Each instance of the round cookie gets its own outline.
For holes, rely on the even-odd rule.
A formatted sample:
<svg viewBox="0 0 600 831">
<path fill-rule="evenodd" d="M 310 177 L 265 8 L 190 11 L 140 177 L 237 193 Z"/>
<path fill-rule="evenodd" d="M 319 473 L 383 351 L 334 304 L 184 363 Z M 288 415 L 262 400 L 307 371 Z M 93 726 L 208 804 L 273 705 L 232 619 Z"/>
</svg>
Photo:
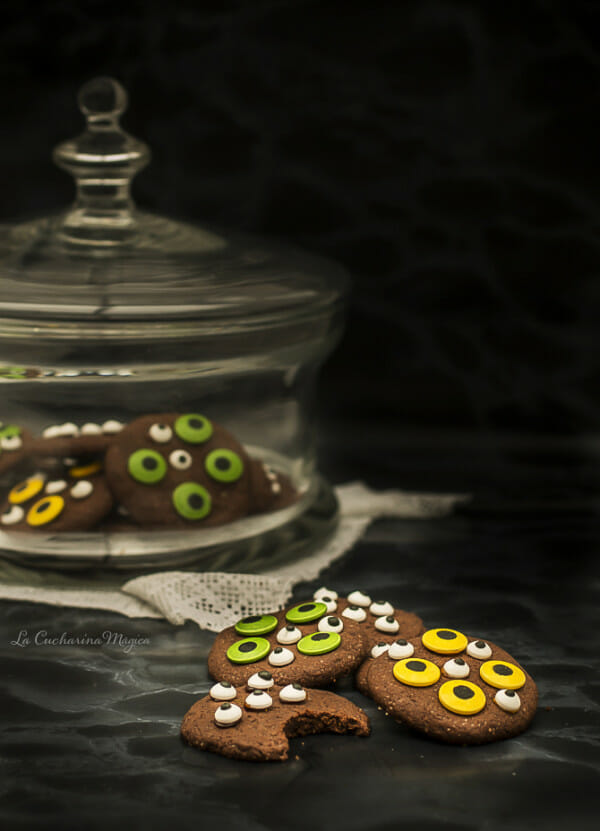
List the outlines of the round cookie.
<svg viewBox="0 0 600 831">
<path fill-rule="evenodd" d="M 356 613 L 348 600 L 326 590 L 318 590 L 312 600 L 303 601 L 278 612 L 245 618 L 218 634 L 208 657 L 208 668 L 212 677 L 221 678 L 233 684 L 243 684 L 251 674 L 263 670 L 271 672 L 276 683 L 299 683 L 311 687 L 325 686 L 355 671 L 368 655 L 373 643 L 381 634 L 374 629 L 375 618 L 366 609 L 364 615 Z M 411 613 L 394 610 L 394 615 L 403 621 L 410 636 L 422 631 L 422 620 Z"/>
<path fill-rule="evenodd" d="M 119 502 L 124 506 L 134 521 L 145 527 L 175 527 L 196 528 L 218 526 L 246 516 L 255 510 L 252 495 L 261 477 L 254 471 L 253 464 L 241 444 L 226 430 L 199 413 L 182 414 L 154 414 L 141 417 L 132 422 L 112 441 L 105 458 L 106 472 L 109 484 Z M 261 478 L 269 481 L 264 470 Z"/>
<path fill-rule="evenodd" d="M 0 421 L 0 475 L 1 475 L 13 469 L 30 455 L 30 446 L 33 439 L 31 433 L 25 429 L 15 424 L 6 424 Z"/>
<path fill-rule="evenodd" d="M 533 719 L 537 706 L 537 687 L 527 672 L 505 651 L 491 642 L 468 637 L 455 630 L 440 628 L 426 631 L 421 637 L 409 639 L 395 649 L 393 644 L 376 657 L 370 657 L 359 670 L 357 681 L 360 690 L 372 698 L 397 720 L 436 739 L 452 744 L 481 744 L 516 736 L 525 730 Z"/>
<path fill-rule="evenodd" d="M 7 532 L 22 531 L 45 533 L 53 533 L 90 530 L 111 511 L 113 498 L 103 474 L 97 472 L 85 478 L 81 477 L 50 479 L 43 473 L 34 474 L 12 488 L 0 509 L 0 530 Z"/>
<path fill-rule="evenodd" d="M 117 420 L 111 419 L 101 423 L 88 422 L 80 426 L 70 422 L 48 426 L 43 431 L 41 437 L 37 437 L 32 440 L 28 449 L 30 454 L 43 458 L 50 457 L 78 457 L 103 454 L 109 446 L 114 438 L 123 428 L 123 424 Z"/>
<path fill-rule="evenodd" d="M 229 758 L 256 761 L 283 761 L 289 757 L 289 738 L 326 732 L 330 733 L 368 736 L 370 731 L 368 718 L 364 712 L 350 701 L 330 692 L 303 688 L 299 685 L 274 686 L 270 684 L 256 688 L 215 684 L 209 695 L 194 704 L 184 717 L 181 728 L 181 736 L 187 743 L 200 749 L 214 752 Z"/>
</svg>

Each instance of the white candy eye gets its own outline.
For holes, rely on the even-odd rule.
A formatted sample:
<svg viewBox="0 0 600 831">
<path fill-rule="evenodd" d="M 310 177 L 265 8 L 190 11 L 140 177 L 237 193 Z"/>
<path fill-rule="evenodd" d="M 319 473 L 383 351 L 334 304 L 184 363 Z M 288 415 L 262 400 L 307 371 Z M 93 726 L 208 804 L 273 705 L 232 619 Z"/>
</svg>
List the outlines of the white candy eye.
<svg viewBox="0 0 600 831">
<path fill-rule="evenodd" d="M 79 435 L 79 429 L 73 422 L 69 422 L 59 425 L 58 430 L 59 430 L 58 435 L 62 437 L 73 437 Z"/>
<path fill-rule="evenodd" d="M 352 605 L 363 607 L 368 607 L 371 603 L 371 599 L 369 596 L 358 590 L 356 590 L 349 594 L 347 598 L 348 602 Z"/>
<path fill-rule="evenodd" d="M 24 515 L 24 511 L 19 505 L 13 505 L 3 513 L 0 517 L 0 522 L 4 525 L 11 525 L 15 524 L 19 522 L 23 519 Z"/>
<path fill-rule="evenodd" d="M 515 690 L 499 689 L 494 698 L 495 703 L 502 709 L 508 712 L 514 713 L 520 709 L 521 704 L 520 697 Z"/>
<path fill-rule="evenodd" d="M 160 424 L 152 424 L 148 431 L 148 435 L 154 442 L 161 443 L 167 443 L 171 440 L 173 435 L 171 427 L 165 424 Z"/>
<path fill-rule="evenodd" d="M 297 703 L 306 700 L 307 694 L 305 689 L 299 683 L 292 683 L 282 688 L 279 694 L 280 700 L 285 703 Z"/>
<path fill-rule="evenodd" d="M 349 619 L 359 622 L 365 621 L 367 614 L 365 610 L 356 605 L 352 605 L 345 608 L 342 612 L 342 616 Z"/>
<path fill-rule="evenodd" d="M 242 710 L 238 705 L 226 702 L 219 706 L 215 712 L 214 718 L 216 723 L 220 726 L 225 727 L 230 726 L 240 721 L 242 717 Z"/>
<path fill-rule="evenodd" d="M 375 601 L 370 605 L 369 610 L 371 613 L 379 617 L 380 616 L 393 615 L 394 611 L 394 607 L 388 602 L 379 600 L 380 601 Z"/>
<path fill-rule="evenodd" d="M 399 623 L 392 615 L 388 615 L 377 618 L 375 622 L 375 628 L 381 632 L 393 634 L 399 631 Z"/>
<path fill-rule="evenodd" d="M 93 486 L 91 482 L 81 479 L 71 488 L 70 493 L 71 496 L 76 499 L 83 499 L 88 497 L 93 491 Z"/>
<path fill-rule="evenodd" d="M 334 600 L 338 600 L 338 593 L 325 587 L 321 587 L 315 591 L 313 595 L 313 600 L 320 600 L 322 596 L 330 597 Z"/>
<path fill-rule="evenodd" d="M 23 442 L 20 436 L 13 436 L 11 437 L 2 437 L 0 440 L 0 445 L 3 450 L 10 451 L 14 451 L 22 448 Z"/>
<path fill-rule="evenodd" d="M 254 690 L 245 698 L 245 704 L 248 708 L 256 710 L 263 710 L 269 708 L 273 703 L 270 695 L 262 690 Z"/>
<path fill-rule="evenodd" d="M 263 690 L 268 689 L 274 685 L 274 682 L 271 674 L 267 671 L 260 671 L 252 675 L 248 680 L 247 685 L 252 689 Z"/>
<path fill-rule="evenodd" d="M 278 642 L 284 644 L 292 644 L 298 642 L 302 636 L 301 631 L 296 627 L 292 625 L 287 625 L 278 632 L 276 637 Z"/>
<path fill-rule="evenodd" d="M 43 438 L 53 438 L 57 437 L 61 435 L 61 425 L 51 425 L 44 429 L 42 433 Z"/>
<path fill-rule="evenodd" d="M 467 647 L 466 651 L 469 656 L 482 660 L 488 660 L 492 655 L 492 651 L 488 644 L 481 640 L 470 642 Z"/>
<path fill-rule="evenodd" d="M 342 621 L 340 618 L 333 616 L 329 616 L 321 619 L 318 624 L 318 630 L 322 632 L 329 632 L 342 633 L 344 626 Z"/>
<path fill-rule="evenodd" d="M 283 647 L 275 647 L 273 651 L 269 654 L 268 659 L 269 663 L 274 666 L 279 667 L 287 665 L 291 663 L 295 660 L 294 654 L 289 650 Z"/>
<path fill-rule="evenodd" d="M 451 678 L 466 678 L 470 672 L 470 666 L 461 658 L 454 658 L 447 661 L 443 666 L 443 670 L 444 674 Z"/>
<path fill-rule="evenodd" d="M 215 700 L 222 701 L 233 700 L 236 696 L 236 689 L 229 682 L 223 681 L 224 682 L 219 682 L 212 686 L 209 692 L 210 696 Z"/>
<path fill-rule="evenodd" d="M 112 419 L 108 420 L 102 424 L 102 432 L 105 434 L 115 434 L 119 432 L 123 429 L 123 424 L 116 420 Z"/>
<path fill-rule="evenodd" d="M 403 639 L 398 639 L 391 644 L 387 655 L 392 659 L 399 660 L 410 657 L 414 654 L 414 646 L 410 643 Z"/>
<path fill-rule="evenodd" d="M 185 470 L 191 467 L 192 463 L 192 457 L 186 450 L 175 450 L 170 453 L 169 457 L 169 461 L 172 467 L 179 470 Z"/>
<path fill-rule="evenodd" d="M 337 607 L 337 603 L 335 599 L 329 595 L 322 595 L 317 601 L 325 604 L 327 613 L 331 614 L 336 611 Z"/>
<path fill-rule="evenodd" d="M 80 431 L 81 435 L 97 435 L 102 434 L 102 429 L 100 425 L 95 423 L 87 423 L 82 426 Z"/>
<path fill-rule="evenodd" d="M 389 651 L 390 645 L 384 642 L 381 642 L 372 647 L 371 652 L 371 657 L 375 658 L 379 657 Z"/>
<path fill-rule="evenodd" d="M 66 480 L 54 480 L 47 483 L 45 487 L 45 492 L 49 494 L 54 494 L 59 493 L 65 490 L 68 486 Z"/>
</svg>

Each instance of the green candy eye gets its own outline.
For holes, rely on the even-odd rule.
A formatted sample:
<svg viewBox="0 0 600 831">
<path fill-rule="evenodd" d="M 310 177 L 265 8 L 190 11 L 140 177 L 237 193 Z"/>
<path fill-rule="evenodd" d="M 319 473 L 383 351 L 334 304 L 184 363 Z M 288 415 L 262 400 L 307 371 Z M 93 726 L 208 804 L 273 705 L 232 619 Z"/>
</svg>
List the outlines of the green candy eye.
<svg viewBox="0 0 600 831">
<path fill-rule="evenodd" d="M 178 514 L 186 519 L 193 520 L 200 520 L 206 517 L 211 512 L 212 504 L 211 496 L 204 487 L 196 483 L 190 482 L 181 484 L 174 489 L 172 496 L 172 502 Z"/>
<path fill-rule="evenodd" d="M 129 474 L 137 481 L 144 484 L 155 484 L 161 481 L 164 477 L 167 471 L 167 465 L 162 455 L 153 450 L 147 449 L 142 449 L 134 452 L 129 458 L 127 465 Z"/>
<path fill-rule="evenodd" d="M 298 642 L 297 647 L 298 651 L 306 655 L 321 655 L 333 651 L 339 647 L 341 642 L 341 635 L 331 632 L 316 632 L 305 636 Z"/>
<path fill-rule="evenodd" d="M 327 606 L 320 601 L 302 603 L 289 610 L 286 614 L 286 618 L 290 623 L 299 624 L 309 623 L 323 617 L 327 612 Z"/>
<path fill-rule="evenodd" d="M 271 647 L 269 643 L 266 639 L 259 637 L 247 638 L 237 641 L 228 648 L 226 654 L 228 659 L 232 662 L 238 664 L 246 664 L 258 661 L 264 658 L 269 654 Z"/>
<path fill-rule="evenodd" d="M 206 458 L 205 463 L 206 472 L 216 481 L 229 483 L 237 481 L 242 476 L 244 469 L 244 465 L 239 455 L 233 451 L 226 449 L 217 449 L 210 452 Z"/>
<path fill-rule="evenodd" d="M 260 635 L 270 633 L 276 628 L 278 621 L 274 615 L 254 615 L 242 619 L 235 624 L 235 631 L 242 635 Z"/>
<path fill-rule="evenodd" d="M 15 425 L 7 425 L 0 427 L 0 438 L 11 438 L 20 436 L 22 431 L 21 428 Z"/>
<path fill-rule="evenodd" d="M 203 415 L 191 413 L 183 415 L 177 418 L 174 425 L 174 429 L 177 436 L 185 442 L 193 444 L 200 444 L 206 442 L 213 435 L 213 427 L 211 422 Z"/>
</svg>

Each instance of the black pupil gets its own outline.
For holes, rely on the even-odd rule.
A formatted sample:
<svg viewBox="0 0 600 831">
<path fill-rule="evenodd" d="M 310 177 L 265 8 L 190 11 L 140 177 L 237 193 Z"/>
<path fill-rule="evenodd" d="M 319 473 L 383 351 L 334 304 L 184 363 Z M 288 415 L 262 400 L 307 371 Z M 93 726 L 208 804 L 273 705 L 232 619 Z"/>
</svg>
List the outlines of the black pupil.
<svg viewBox="0 0 600 831">
<path fill-rule="evenodd" d="M 302 688 L 301 684 L 297 683 L 293 683 L 292 686 L 293 688 L 297 690 L 301 690 Z"/>
<path fill-rule="evenodd" d="M 421 661 L 415 660 L 413 661 L 408 661 L 406 665 L 407 669 L 414 671 L 423 672 L 426 668 L 426 664 Z"/>
<path fill-rule="evenodd" d="M 221 686 L 227 688 L 231 687 L 231 686 L 230 682 L 224 681 L 222 683 L 221 681 Z"/>
<path fill-rule="evenodd" d="M 394 617 L 390 615 L 391 616 L 387 616 L 386 619 L 387 622 L 392 623 L 394 622 Z"/>
<path fill-rule="evenodd" d="M 195 510 L 201 509 L 204 504 L 204 499 L 200 494 L 196 493 L 191 493 L 188 498 L 188 503 L 189 507 Z"/>
<path fill-rule="evenodd" d="M 283 651 L 282 647 L 276 647 L 274 650 L 275 653 L 279 654 Z"/>
<path fill-rule="evenodd" d="M 200 419 L 196 418 L 190 418 L 187 425 L 193 429 L 200 429 L 203 427 L 203 423 Z"/>
<path fill-rule="evenodd" d="M 218 456 L 215 462 L 215 467 L 222 471 L 228 470 L 231 466 L 231 462 L 227 457 L 223 456 Z"/>
<path fill-rule="evenodd" d="M 454 694 L 459 698 L 463 700 L 467 700 L 474 696 L 474 691 L 468 687 L 462 685 L 458 685 L 454 687 Z"/>
<path fill-rule="evenodd" d="M 318 641 L 321 640 L 326 639 L 330 636 L 326 633 L 317 633 L 313 635 L 311 639 L 314 641 Z"/>
<path fill-rule="evenodd" d="M 407 645 L 407 641 L 403 639 L 398 639 L 396 642 L 398 645 L 403 646 Z"/>
<path fill-rule="evenodd" d="M 477 641 L 475 644 L 476 647 L 480 649 L 482 649 L 486 646 L 485 642 L 481 641 Z"/>
<path fill-rule="evenodd" d="M 286 628 L 287 630 L 292 632 L 295 631 L 295 626 L 293 625 L 287 625 Z"/>
<path fill-rule="evenodd" d="M 339 621 L 337 617 L 329 617 L 328 620 L 329 625 L 334 626 L 335 626 L 339 625 Z"/>
<path fill-rule="evenodd" d="M 455 664 L 462 666 L 466 663 L 465 662 L 464 660 L 460 658 L 456 658 L 455 660 Z"/>
<path fill-rule="evenodd" d="M 225 703 L 221 705 L 221 710 L 227 710 L 231 708 L 231 704 L 229 703 Z"/>
<path fill-rule="evenodd" d="M 504 676 L 508 676 L 513 674 L 513 670 L 509 667 L 499 664 L 494 666 L 495 673 Z"/>
<path fill-rule="evenodd" d="M 239 645 L 239 651 L 244 653 L 252 651 L 256 648 L 257 644 L 253 641 L 248 641 Z"/>
<path fill-rule="evenodd" d="M 143 459 L 142 464 L 145 469 L 150 471 L 156 469 L 158 465 L 157 460 L 152 456 L 145 456 Z"/>
<path fill-rule="evenodd" d="M 272 676 L 270 672 L 266 671 L 260 671 L 258 674 L 260 678 L 264 679 L 265 680 L 271 680 Z"/>
<path fill-rule="evenodd" d="M 249 616 L 244 618 L 241 623 L 255 623 L 259 621 L 260 621 L 262 616 L 256 615 L 252 615 L 254 616 Z"/>
<path fill-rule="evenodd" d="M 48 501 L 44 501 L 37 506 L 36 511 L 38 513 L 42 513 L 50 507 L 51 503 Z"/>
<path fill-rule="evenodd" d="M 256 696 L 259 696 L 263 694 L 262 692 L 257 690 L 256 692 L 255 690 L 253 694 Z"/>
<path fill-rule="evenodd" d="M 302 613 L 306 613 L 311 611 L 315 608 L 315 604 L 310 603 L 312 604 L 304 604 L 298 607 L 298 611 Z"/>
<path fill-rule="evenodd" d="M 455 638 L 456 638 L 456 634 L 448 630 L 438 630 L 437 635 L 440 638 L 446 640 L 451 640 Z"/>
<path fill-rule="evenodd" d="M 513 697 L 515 696 L 515 692 L 512 690 L 507 690 L 505 693 L 505 695 L 509 697 Z"/>
</svg>

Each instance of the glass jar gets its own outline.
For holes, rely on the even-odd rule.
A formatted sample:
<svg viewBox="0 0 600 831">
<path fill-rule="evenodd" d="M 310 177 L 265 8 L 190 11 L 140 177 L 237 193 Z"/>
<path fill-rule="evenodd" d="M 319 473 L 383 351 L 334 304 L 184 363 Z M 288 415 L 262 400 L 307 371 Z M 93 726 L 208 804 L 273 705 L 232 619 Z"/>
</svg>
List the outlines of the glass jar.
<svg viewBox="0 0 600 831">
<path fill-rule="evenodd" d="M 337 505 L 331 489 L 318 474 L 315 457 L 314 391 L 317 370 L 340 336 L 347 276 L 340 268 L 315 257 L 243 235 L 229 235 L 139 211 L 130 198 L 131 179 L 151 158 L 147 146 L 124 132 L 118 121 L 128 102 L 124 89 L 113 79 L 99 78 L 82 87 L 78 102 L 88 124 L 80 136 L 57 146 L 53 158 L 76 179 L 77 195 L 74 205 L 63 214 L 0 229 L 0 418 L 9 441 L 1 439 L 0 470 L 4 492 L 40 473 L 44 483 L 37 500 L 58 487 L 52 481 L 71 483 L 64 467 L 81 461 L 81 446 L 67 440 L 100 431 L 110 443 L 119 440 L 119 428 L 147 414 L 199 414 L 222 426 L 241 443 L 248 459 L 259 460 L 271 481 L 280 476 L 294 493 L 285 505 L 234 512 L 229 520 L 215 524 L 194 520 L 175 526 L 131 521 L 131 509 L 115 498 L 111 514 L 89 527 L 56 531 L 57 526 L 24 527 L 24 522 L 0 522 L 0 550 L 19 561 L 55 567 L 108 565 L 112 567 L 142 568 L 200 561 L 205 568 L 256 567 L 304 552 L 336 526 Z M 35 448 L 12 465 L 10 435 L 19 432 L 24 448 Z M 39 449 L 44 437 L 66 439 L 53 455 Z M 10 516 L 13 503 L 5 498 L 3 512 Z M 105 444 L 97 455 L 109 462 Z M 151 491 L 140 486 L 141 499 Z"/>
</svg>

